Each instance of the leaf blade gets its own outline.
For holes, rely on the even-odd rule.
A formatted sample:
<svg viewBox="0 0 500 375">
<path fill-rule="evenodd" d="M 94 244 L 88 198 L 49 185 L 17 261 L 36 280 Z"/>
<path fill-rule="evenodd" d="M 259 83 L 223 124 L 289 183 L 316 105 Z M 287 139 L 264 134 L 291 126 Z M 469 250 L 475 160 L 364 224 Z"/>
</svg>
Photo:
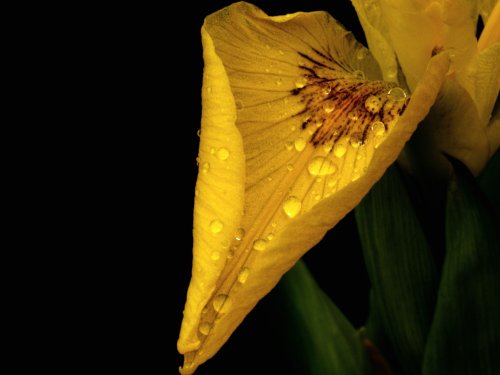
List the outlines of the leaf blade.
<svg viewBox="0 0 500 375">
<path fill-rule="evenodd" d="M 456 172 L 448 193 L 446 235 L 447 247 L 435 316 L 429 337 L 424 360 L 424 375 L 448 373 L 459 374 L 482 373 L 480 374 L 498 374 L 500 370 L 500 361 L 498 355 L 498 348 L 500 341 L 500 276 L 498 272 L 500 267 L 500 249 L 493 218 L 472 175 L 461 163 L 452 160 Z"/>
<path fill-rule="evenodd" d="M 413 210 L 412 204 L 395 165 L 389 169 L 381 180 L 365 198 L 355 211 L 368 273 L 373 286 L 373 302 L 371 308 L 373 317 L 372 324 L 379 324 L 383 327 L 367 327 L 367 334 L 373 333 L 380 339 L 384 335 L 400 366 L 409 374 L 419 374 L 427 335 L 431 323 L 437 286 L 437 273 L 431 249 L 421 228 L 418 219 Z"/>
</svg>

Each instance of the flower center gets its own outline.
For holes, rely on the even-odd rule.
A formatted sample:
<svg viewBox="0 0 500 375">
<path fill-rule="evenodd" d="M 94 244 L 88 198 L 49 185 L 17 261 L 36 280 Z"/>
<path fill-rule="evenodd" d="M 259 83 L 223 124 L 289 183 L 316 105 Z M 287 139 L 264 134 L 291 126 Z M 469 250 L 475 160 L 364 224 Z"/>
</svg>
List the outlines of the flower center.
<svg viewBox="0 0 500 375">
<path fill-rule="evenodd" d="M 349 138 L 352 144 L 363 145 L 371 133 L 387 132 L 407 106 L 409 99 L 403 89 L 399 88 L 395 84 L 382 81 L 368 81 L 360 70 L 353 71 L 349 68 L 341 65 L 329 57 L 313 49 L 316 56 L 312 56 L 299 52 L 304 61 L 298 66 L 302 72 L 302 76 L 295 88 L 291 91 L 291 95 L 300 95 L 305 108 L 295 116 L 301 116 L 302 128 L 309 133 L 309 142 L 315 146 L 330 144 L 335 145 L 340 139 Z"/>
</svg>

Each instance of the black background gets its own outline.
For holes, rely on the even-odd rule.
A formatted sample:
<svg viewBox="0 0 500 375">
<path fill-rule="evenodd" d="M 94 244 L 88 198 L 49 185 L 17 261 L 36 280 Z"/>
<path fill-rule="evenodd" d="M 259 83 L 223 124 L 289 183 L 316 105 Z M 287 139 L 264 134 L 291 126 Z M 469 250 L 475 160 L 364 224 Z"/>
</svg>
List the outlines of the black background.
<svg viewBox="0 0 500 375">
<path fill-rule="evenodd" d="M 199 140 L 196 133 L 200 126 L 201 100 L 201 84 L 203 64 L 200 30 L 205 16 L 231 3 L 231 1 L 209 1 L 180 4 L 183 9 L 165 17 L 172 31 L 166 32 L 166 42 L 156 46 L 167 54 L 167 72 L 166 87 L 159 89 L 169 96 L 174 94 L 174 100 L 166 99 L 165 121 L 161 121 L 160 126 L 166 126 L 169 130 L 165 144 L 167 154 L 159 153 L 168 159 L 165 169 L 157 171 L 161 175 L 169 175 L 169 168 L 174 170 L 175 191 L 167 195 L 175 197 L 175 203 L 184 208 L 174 211 L 175 225 L 167 224 L 169 205 L 174 203 L 165 198 L 167 210 L 157 214 L 166 220 L 160 220 L 160 233 L 165 233 L 165 239 L 155 251 L 166 253 L 165 264 L 156 266 L 165 273 L 155 282 L 166 283 L 165 291 L 156 285 L 159 311 L 165 311 L 165 321 L 167 328 L 167 338 L 163 337 L 163 330 L 154 335 L 167 346 L 161 345 L 159 352 L 162 357 L 167 352 L 166 371 L 160 373 L 175 374 L 182 363 L 182 356 L 177 353 L 176 345 L 191 268 L 191 244 L 192 214 L 197 167 L 195 162 Z M 356 327 L 362 326 L 367 316 L 369 286 L 363 262 L 353 214 L 351 213 L 325 236 L 324 240 L 305 255 L 304 259 L 319 284 Z M 221 350 L 210 360 L 198 369 L 197 374 L 238 374 L 273 373 L 273 369 L 280 369 L 280 373 L 294 374 L 294 361 L 281 345 L 280 338 L 273 336 L 273 326 L 282 313 L 277 306 L 272 304 L 272 292 L 268 298 L 264 298 L 244 321 Z M 269 0 L 252 2 L 271 16 L 301 11 L 326 10 L 355 34 L 357 40 L 366 45 L 365 39 L 354 9 L 349 1 L 285 1 Z M 182 145 L 182 152 L 168 152 L 172 141 Z M 174 119 L 168 116 L 172 113 L 177 113 Z M 169 79 L 176 83 L 169 85 Z M 166 312 L 163 303 L 167 304 Z"/>
</svg>

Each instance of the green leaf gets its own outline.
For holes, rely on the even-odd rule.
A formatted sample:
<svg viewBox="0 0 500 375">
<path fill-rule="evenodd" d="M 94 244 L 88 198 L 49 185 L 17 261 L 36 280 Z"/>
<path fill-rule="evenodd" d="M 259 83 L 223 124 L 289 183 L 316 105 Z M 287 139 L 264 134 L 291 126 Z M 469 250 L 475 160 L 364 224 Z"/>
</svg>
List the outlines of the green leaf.
<svg viewBox="0 0 500 375">
<path fill-rule="evenodd" d="M 499 354 L 500 340 L 500 251 L 497 233 L 498 229 L 476 181 L 466 168 L 458 162 L 452 160 L 456 175 L 450 184 L 448 195 L 446 225 L 446 254 L 438 296 L 435 315 L 429 336 L 424 359 L 424 375 L 453 374 L 476 374 L 487 375 L 500 374 L 500 358 Z"/>
<path fill-rule="evenodd" d="M 300 356 L 304 367 L 300 373 L 323 375 L 324 374 L 369 374 L 369 361 L 360 339 L 353 327 L 329 298 L 318 286 L 304 263 L 300 260 L 282 279 L 276 289 L 276 296 L 283 310 L 287 311 L 288 322 L 284 322 L 289 328 L 290 338 L 296 346 L 296 355 Z"/>
<path fill-rule="evenodd" d="M 435 303 L 437 287 L 437 272 L 431 249 L 415 213 L 408 193 L 404 186 L 400 173 L 396 166 L 392 166 L 357 207 L 355 212 L 368 273 L 373 287 L 372 294 L 371 312 L 366 333 L 378 346 L 392 350 L 400 368 L 404 369 L 404 374 L 420 374 L 421 366 L 427 335 L 431 324 Z M 390 359 L 392 353 L 384 353 Z M 388 344 L 384 344 L 381 340 L 387 340 Z"/>
</svg>

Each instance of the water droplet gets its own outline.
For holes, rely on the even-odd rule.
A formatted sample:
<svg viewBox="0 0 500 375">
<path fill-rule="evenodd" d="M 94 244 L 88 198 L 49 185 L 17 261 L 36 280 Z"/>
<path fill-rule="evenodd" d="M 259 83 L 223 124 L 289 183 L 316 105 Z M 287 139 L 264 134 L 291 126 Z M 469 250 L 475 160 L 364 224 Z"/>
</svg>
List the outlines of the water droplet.
<svg viewBox="0 0 500 375">
<path fill-rule="evenodd" d="M 212 92 L 212 87 L 207 87 L 206 91 L 207 89 L 207 93 L 211 94 Z"/>
<path fill-rule="evenodd" d="M 269 233 L 266 238 L 267 238 L 268 242 L 269 241 L 273 240 L 274 236 L 274 235 L 273 233 Z"/>
<path fill-rule="evenodd" d="M 263 239 L 258 239 L 254 241 L 253 245 L 253 249 L 259 251 L 263 251 L 266 249 L 267 245 L 267 241 Z"/>
<path fill-rule="evenodd" d="M 287 216 L 291 218 L 295 217 L 300 211 L 302 206 L 301 202 L 297 197 L 293 196 L 289 196 L 283 203 L 283 209 Z"/>
<path fill-rule="evenodd" d="M 195 195 L 196 197 L 199 196 L 199 190 L 197 187 L 195 190 Z"/>
<path fill-rule="evenodd" d="M 287 166 L 287 170 L 290 171 L 291 171 L 295 168 L 294 167 L 292 164 L 288 164 Z"/>
<path fill-rule="evenodd" d="M 334 111 L 335 107 L 334 103 L 330 102 L 325 102 L 327 103 L 323 104 L 323 109 L 326 113 L 330 113 Z"/>
<path fill-rule="evenodd" d="M 328 187 L 332 188 L 333 187 L 336 185 L 337 185 L 338 180 L 336 179 L 330 179 L 328 183 Z"/>
<path fill-rule="evenodd" d="M 293 124 L 290 128 L 290 129 L 292 132 L 296 130 L 296 126 L 294 125 Z"/>
<path fill-rule="evenodd" d="M 271 227 L 276 228 L 277 224 L 276 222 L 272 222 L 271 225 Z"/>
<path fill-rule="evenodd" d="M 201 129 L 198 129 L 197 132 L 197 136 L 200 137 L 201 135 Z"/>
<path fill-rule="evenodd" d="M 347 118 L 352 121 L 357 121 L 358 119 L 358 113 L 355 111 L 351 111 L 347 114 Z"/>
<path fill-rule="evenodd" d="M 215 311 L 219 313 L 227 313 L 230 309 L 232 304 L 232 300 L 229 296 L 222 294 L 218 294 L 214 299 L 212 303 Z"/>
<path fill-rule="evenodd" d="M 387 72 L 387 79 L 391 81 L 394 81 L 396 79 L 397 75 L 397 68 L 393 67 L 394 68 L 389 68 L 389 70 Z"/>
<path fill-rule="evenodd" d="M 268 178 L 267 176 L 267 181 L 270 182 L 274 179 L 270 176 Z"/>
<path fill-rule="evenodd" d="M 353 182 L 359 179 L 361 175 L 360 176 L 359 170 L 358 172 L 354 172 L 353 176 L 352 177 L 352 182 Z"/>
<path fill-rule="evenodd" d="M 337 168 L 333 162 L 325 157 L 318 156 L 313 158 L 309 164 L 308 169 L 309 173 L 313 176 L 322 176 L 329 175 L 336 172 Z"/>
<path fill-rule="evenodd" d="M 328 153 L 332 150 L 333 146 L 333 142 L 328 142 L 323 145 L 323 150 L 327 153 Z"/>
<path fill-rule="evenodd" d="M 363 137 L 362 133 L 353 133 L 351 136 L 349 143 L 350 142 L 351 147 L 356 148 L 358 148 L 362 143 L 362 137 Z"/>
<path fill-rule="evenodd" d="M 237 241 L 241 241 L 243 238 L 245 234 L 245 230 L 242 228 L 238 228 L 235 233 L 235 238 Z"/>
<path fill-rule="evenodd" d="M 221 232 L 224 226 L 224 224 L 219 220 L 216 219 L 210 222 L 210 229 L 212 233 L 216 234 Z"/>
<path fill-rule="evenodd" d="M 301 88 L 305 87 L 308 82 L 308 80 L 304 77 L 301 78 L 295 82 L 295 87 L 300 89 Z"/>
<path fill-rule="evenodd" d="M 330 86 L 326 86 L 322 89 L 322 93 L 324 96 L 328 96 L 331 92 L 332 90 Z"/>
<path fill-rule="evenodd" d="M 211 149 L 210 147 L 210 152 L 209 150 L 210 154 L 213 154 L 211 155 L 215 154 L 216 150 L 213 146 Z"/>
<path fill-rule="evenodd" d="M 216 261 L 220 259 L 220 252 L 216 251 L 214 251 L 213 253 L 212 251 L 211 258 L 214 261 Z"/>
<path fill-rule="evenodd" d="M 237 109 L 239 110 L 243 109 L 243 102 L 240 100 L 236 100 L 235 103 Z"/>
<path fill-rule="evenodd" d="M 203 173 L 207 173 L 210 169 L 210 164 L 207 162 L 205 162 L 201 164 L 201 169 Z"/>
<path fill-rule="evenodd" d="M 199 332 L 206 336 L 207 335 L 208 335 L 212 327 L 212 324 L 208 322 L 202 322 L 199 327 Z"/>
<path fill-rule="evenodd" d="M 358 60 L 362 60 L 365 59 L 368 54 L 368 51 L 364 48 L 360 48 L 356 53 L 356 57 Z"/>
<path fill-rule="evenodd" d="M 294 146 L 293 142 L 289 141 L 287 141 L 286 143 L 285 141 L 285 146 L 287 150 L 292 150 Z"/>
<path fill-rule="evenodd" d="M 334 155 L 339 158 L 343 157 L 345 154 L 347 150 L 346 146 L 342 144 L 338 143 L 334 146 Z"/>
<path fill-rule="evenodd" d="M 281 86 L 283 82 L 281 78 L 279 78 L 276 82 L 276 84 L 277 86 Z"/>
<path fill-rule="evenodd" d="M 229 150 L 223 147 L 218 149 L 216 155 L 218 159 L 223 161 L 228 159 L 228 158 L 230 154 Z"/>
<path fill-rule="evenodd" d="M 244 284 L 247 280 L 250 273 L 250 272 L 249 268 L 245 267 L 243 267 L 240 271 L 238 275 L 238 281 L 242 284 Z"/>
<path fill-rule="evenodd" d="M 365 79 L 365 75 L 363 71 L 359 70 L 355 70 L 353 73 L 353 75 L 354 75 L 356 79 L 360 79 L 361 80 Z"/>
<path fill-rule="evenodd" d="M 321 199 L 321 195 L 320 194 L 316 194 L 314 197 L 315 200 L 318 201 Z"/>
<path fill-rule="evenodd" d="M 299 137 L 294 141 L 294 145 L 295 149 L 299 152 L 303 150 L 304 150 L 305 146 L 306 146 L 306 142 L 303 138 Z"/>
<path fill-rule="evenodd" d="M 366 99 L 365 104 L 365 109 L 369 112 L 374 114 L 379 112 L 382 107 L 382 100 L 379 96 L 371 95 Z"/>
<path fill-rule="evenodd" d="M 375 121 L 370 125 L 370 129 L 376 136 L 380 136 L 384 134 L 385 132 L 385 127 L 383 122 L 379 121 Z"/>
<path fill-rule="evenodd" d="M 266 49 L 270 50 L 272 48 L 267 44 L 265 45 Z"/>
<path fill-rule="evenodd" d="M 323 125 L 324 121 L 320 120 L 319 122 L 318 120 L 315 124 L 316 128 L 319 128 Z"/>
<path fill-rule="evenodd" d="M 284 55 L 285 54 L 284 51 L 280 50 L 279 49 L 279 53 L 280 55 Z"/>
<path fill-rule="evenodd" d="M 407 96 L 406 93 L 402 88 L 398 87 L 393 87 L 395 88 L 391 88 L 388 92 L 387 95 L 390 100 L 397 101 L 405 101 Z"/>
</svg>

